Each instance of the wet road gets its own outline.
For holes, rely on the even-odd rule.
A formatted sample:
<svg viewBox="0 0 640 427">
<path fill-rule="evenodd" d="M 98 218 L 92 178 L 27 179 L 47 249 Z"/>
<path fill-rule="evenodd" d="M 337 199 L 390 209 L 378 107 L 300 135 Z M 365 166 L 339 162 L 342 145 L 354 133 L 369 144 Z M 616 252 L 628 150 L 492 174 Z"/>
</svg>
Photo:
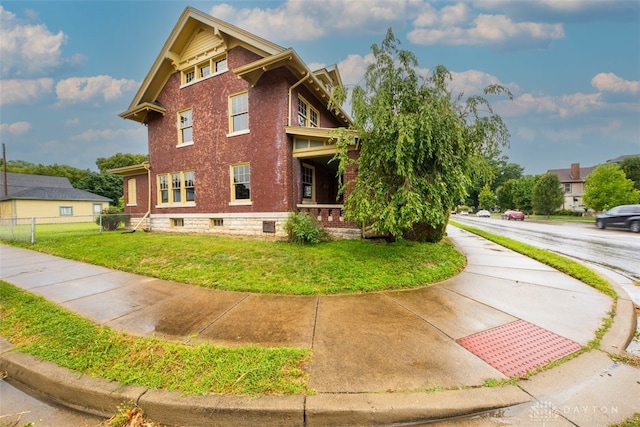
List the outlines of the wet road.
<svg viewBox="0 0 640 427">
<path fill-rule="evenodd" d="M 640 233 L 633 233 L 627 230 L 617 229 L 611 229 L 599 230 L 591 223 L 550 223 L 527 221 L 508 221 L 497 218 L 479 218 L 472 216 L 465 217 L 460 216 L 452 219 L 490 232 L 541 248 L 547 249 L 567 256 L 594 263 L 613 269 L 635 280 L 640 281 Z"/>
</svg>

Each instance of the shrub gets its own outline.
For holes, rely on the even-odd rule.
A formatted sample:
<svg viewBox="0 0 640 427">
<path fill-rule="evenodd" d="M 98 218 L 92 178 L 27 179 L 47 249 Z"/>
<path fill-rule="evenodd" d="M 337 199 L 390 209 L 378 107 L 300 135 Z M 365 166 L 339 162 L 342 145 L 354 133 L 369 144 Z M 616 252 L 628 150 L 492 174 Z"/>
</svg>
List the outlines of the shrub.
<svg viewBox="0 0 640 427">
<path fill-rule="evenodd" d="M 96 224 L 100 225 L 101 224 L 104 230 L 109 231 L 113 231 L 117 229 L 121 226 L 128 226 L 130 222 L 130 215 L 123 212 L 116 207 L 110 206 L 110 207 L 102 210 L 101 215 L 96 218 Z"/>
<path fill-rule="evenodd" d="M 287 234 L 289 242 L 300 244 L 315 244 L 329 240 L 329 235 L 321 226 L 313 216 L 307 213 L 292 213 L 285 222 L 284 229 Z"/>
<path fill-rule="evenodd" d="M 566 209 L 561 209 L 559 210 L 558 210 L 553 213 L 554 215 L 565 216 L 574 216 L 579 217 L 583 215 L 583 211 L 570 210 Z"/>
</svg>

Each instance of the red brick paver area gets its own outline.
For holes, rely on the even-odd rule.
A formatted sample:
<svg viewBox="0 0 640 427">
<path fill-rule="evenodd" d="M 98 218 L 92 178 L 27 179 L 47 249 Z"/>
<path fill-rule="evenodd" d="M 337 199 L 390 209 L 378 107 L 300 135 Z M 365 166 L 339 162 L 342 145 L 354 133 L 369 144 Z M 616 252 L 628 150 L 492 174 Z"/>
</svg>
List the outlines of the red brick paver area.
<svg viewBox="0 0 640 427">
<path fill-rule="evenodd" d="M 507 376 L 512 377 L 526 374 L 527 371 L 532 370 L 579 350 L 581 346 L 577 343 L 546 330 L 523 320 L 518 320 L 501 326 L 458 339 L 457 342 L 465 348 Z"/>
</svg>

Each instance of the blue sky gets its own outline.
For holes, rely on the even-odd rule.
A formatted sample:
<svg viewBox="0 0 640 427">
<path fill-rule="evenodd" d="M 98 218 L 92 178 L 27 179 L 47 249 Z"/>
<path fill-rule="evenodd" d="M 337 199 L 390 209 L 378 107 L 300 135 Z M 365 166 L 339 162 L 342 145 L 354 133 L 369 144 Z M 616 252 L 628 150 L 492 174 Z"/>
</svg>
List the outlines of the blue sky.
<svg viewBox="0 0 640 427">
<path fill-rule="evenodd" d="M 444 64 L 453 74 L 452 89 L 472 95 L 488 84 L 499 83 L 508 87 L 514 95 L 514 101 L 496 100 L 492 103 L 511 131 L 511 146 L 503 151 L 510 161 L 524 166 L 526 174 L 540 174 L 549 169 L 568 168 L 572 162 L 591 167 L 621 155 L 640 153 L 640 1 L 550 0 L 522 1 L 487 0 L 456 2 L 417 0 L 291 0 L 287 1 L 77 1 L 1 1 L 0 7 L 0 139 L 6 146 L 8 159 L 48 165 L 58 163 L 96 171 L 95 159 L 120 153 L 147 153 L 146 127 L 117 116 L 126 109 L 185 7 L 189 5 L 283 46 L 294 48 L 312 69 L 337 64 L 346 87 L 361 84 L 365 69 L 371 58 L 371 44 L 380 43 L 389 27 L 401 41 L 401 47 L 416 53 L 422 73 Z"/>
</svg>

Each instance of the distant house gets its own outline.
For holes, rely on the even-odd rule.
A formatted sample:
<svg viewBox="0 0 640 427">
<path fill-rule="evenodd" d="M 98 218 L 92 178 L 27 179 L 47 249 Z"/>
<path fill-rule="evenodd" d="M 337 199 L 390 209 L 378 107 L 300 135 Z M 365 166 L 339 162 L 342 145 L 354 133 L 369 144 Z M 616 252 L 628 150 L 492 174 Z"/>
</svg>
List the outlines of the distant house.
<svg viewBox="0 0 640 427">
<path fill-rule="evenodd" d="M 336 162 L 330 162 L 336 151 L 332 138 L 332 129 L 349 126 L 350 118 L 342 109 L 328 106 L 332 93 L 342 82 L 336 65 L 311 71 L 292 48 L 284 48 L 188 6 L 181 15 L 127 110 L 119 116 L 147 126 L 149 163 L 114 169 L 109 172 L 123 176 L 125 211 L 131 215 L 132 224 L 159 231 L 231 234 L 254 236 L 282 236 L 284 222 L 291 212 L 304 211 L 313 214 L 332 235 L 344 237 L 360 237 L 360 228 L 343 219 Z M 347 173 L 347 178 L 353 177 L 356 171 L 352 167 Z M 357 156 L 355 149 L 350 155 Z"/>
<path fill-rule="evenodd" d="M 573 163 L 569 169 L 556 169 L 548 170 L 547 173 L 551 173 L 557 175 L 564 191 L 564 201 L 561 209 L 580 211 L 584 211 L 586 209 L 582 199 L 584 192 L 584 183 L 589 174 L 596 168 L 596 166 L 586 167 L 580 167 L 580 163 Z"/>
<path fill-rule="evenodd" d="M 622 163 L 625 159 L 629 158 L 638 157 L 640 158 L 640 154 L 637 154 L 633 155 L 625 155 L 619 156 L 613 159 L 609 159 L 606 163 L 614 163 L 618 164 Z"/>
<path fill-rule="evenodd" d="M 4 219 L 15 218 L 39 218 L 41 223 L 76 222 L 87 222 L 93 215 L 98 214 L 109 205 L 111 199 L 82 190 L 73 188 L 69 181 L 66 177 L 59 177 L 12 173 L 6 173 L 6 188 L 4 174 L 0 172 L 0 218 Z"/>
</svg>

